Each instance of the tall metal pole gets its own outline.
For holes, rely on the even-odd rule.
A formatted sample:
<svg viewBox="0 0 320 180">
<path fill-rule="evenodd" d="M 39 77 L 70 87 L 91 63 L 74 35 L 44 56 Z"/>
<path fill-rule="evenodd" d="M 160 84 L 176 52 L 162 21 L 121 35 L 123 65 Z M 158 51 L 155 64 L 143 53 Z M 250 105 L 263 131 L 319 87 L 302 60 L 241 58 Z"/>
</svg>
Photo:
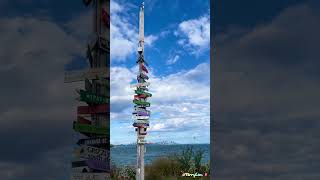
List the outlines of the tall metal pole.
<svg viewBox="0 0 320 180">
<path fill-rule="evenodd" d="M 145 108 L 150 106 L 150 102 L 147 102 L 147 98 L 152 96 L 152 94 L 148 92 L 147 86 L 150 85 L 145 81 L 150 78 L 146 75 L 149 71 L 145 68 L 146 63 L 144 59 L 144 3 L 141 4 L 139 15 L 139 34 L 138 53 L 139 57 L 137 62 L 139 67 L 138 75 L 137 76 L 138 84 L 136 85 L 136 89 L 134 98 L 133 102 L 135 103 L 135 110 L 133 113 L 135 121 L 134 121 L 133 125 L 136 129 L 137 133 L 137 154 L 136 177 L 137 180 L 144 180 L 145 173 L 144 172 L 144 157 L 145 147 L 144 145 L 145 141 L 144 139 L 146 135 L 146 131 L 149 126 L 149 120 L 150 112 Z"/>
</svg>

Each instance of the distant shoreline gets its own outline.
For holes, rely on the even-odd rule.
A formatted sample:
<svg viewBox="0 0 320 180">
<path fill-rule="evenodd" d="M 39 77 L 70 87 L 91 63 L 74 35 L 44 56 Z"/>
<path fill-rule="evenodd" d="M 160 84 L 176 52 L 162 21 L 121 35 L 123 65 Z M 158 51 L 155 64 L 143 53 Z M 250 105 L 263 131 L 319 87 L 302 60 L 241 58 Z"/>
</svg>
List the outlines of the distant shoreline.
<svg viewBox="0 0 320 180">
<path fill-rule="evenodd" d="M 197 144 L 178 144 L 180 143 L 172 144 L 167 144 L 156 143 L 152 144 L 144 144 L 147 145 L 169 145 L 167 146 L 174 145 L 210 145 L 210 143 L 203 143 L 199 144 L 201 143 Z M 112 144 L 111 147 L 120 146 L 133 146 L 137 145 L 133 143 L 131 144 L 119 144 L 115 145 L 117 144 Z"/>
</svg>

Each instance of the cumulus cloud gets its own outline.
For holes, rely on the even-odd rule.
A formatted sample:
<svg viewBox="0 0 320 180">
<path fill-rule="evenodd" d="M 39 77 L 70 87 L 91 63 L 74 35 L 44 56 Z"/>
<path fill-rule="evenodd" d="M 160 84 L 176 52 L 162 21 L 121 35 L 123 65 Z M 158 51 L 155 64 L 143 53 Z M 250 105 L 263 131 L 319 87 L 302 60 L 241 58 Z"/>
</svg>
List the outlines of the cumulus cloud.
<svg viewBox="0 0 320 180">
<path fill-rule="evenodd" d="M 178 55 L 174 55 L 176 56 L 171 57 L 167 60 L 167 64 L 170 65 L 175 64 L 180 58 L 180 56 Z"/>
<path fill-rule="evenodd" d="M 111 54 L 111 61 L 125 61 L 126 57 L 136 52 L 138 44 L 138 23 L 135 24 L 133 23 L 132 14 L 127 14 L 126 11 L 127 7 L 122 7 L 126 5 L 121 5 L 114 1 L 111 1 L 111 14 L 110 35 L 111 39 L 110 44 Z M 150 47 L 159 37 L 155 35 L 145 35 L 145 45 Z M 138 17 L 138 10 L 135 15 Z"/>
<path fill-rule="evenodd" d="M 209 78 L 210 70 L 208 63 L 203 63 L 190 70 L 180 72 L 160 77 L 154 76 L 151 71 L 149 75 L 151 84 L 149 88 L 153 95 L 150 99 L 151 107 L 149 108 L 152 113 L 150 121 L 151 122 L 151 126 L 149 130 L 151 138 L 164 131 L 170 132 L 179 132 L 196 131 L 200 129 L 209 132 L 210 121 L 209 113 L 210 115 L 210 76 Z M 129 119 L 130 119 L 133 107 L 132 102 L 134 91 L 129 88 L 129 83 L 133 81 L 136 73 L 135 68 L 127 69 L 128 68 L 113 67 L 111 71 L 111 77 L 113 71 L 115 78 L 119 80 L 110 83 L 114 83 L 111 87 L 111 105 L 119 108 L 112 108 L 113 117 L 110 121 L 125 121 L 124 126 L 132 123 Z"/>
<path fill-rule="evenodd" d="M 179 24 L 178 29 L 175 33 L 180 39 L 178 40 L 178 44 L 179 44 L 190 50 L 195 54 L 198 54 L 204 51 L 209 49 L 210 37 L 210 19 L 209 15 L 205 15 L 197 19 L 193 19 L 184 21 Z"/>
</svg>

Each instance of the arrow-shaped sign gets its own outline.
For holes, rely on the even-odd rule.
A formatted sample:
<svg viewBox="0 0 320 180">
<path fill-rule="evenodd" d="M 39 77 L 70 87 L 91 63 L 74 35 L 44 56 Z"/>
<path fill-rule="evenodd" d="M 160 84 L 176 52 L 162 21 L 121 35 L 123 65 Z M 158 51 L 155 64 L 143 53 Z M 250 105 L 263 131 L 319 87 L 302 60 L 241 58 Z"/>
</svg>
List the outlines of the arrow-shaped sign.
<svg viewBox="0 0 320 180">
<path fill-rule="evenodd" d="M 134 99 L 133 102 L 134 103 L 138 105 L 140 105 L 148 107 L 150 106 L 150 103 L 148 102 L 143 101 Z"/>
<path fill-rule="evenodd" d="M 96 170 L 105 171 L 109 171 L 110 167 L 108 163 L 103 161 L 97 160 L 87 160 L 87 163 L 89 167 Z"/>
<path fill-rule="evenodd" d="M 77 110 L 78 114 L 91 114 L 108 113 L 109 111 L 109 105 L 107 104 L 99 104 L 101 105 L 87 106 L 78 106 Z"/>
<path fill-rule="evenodd" d="M 78 100 L 83 101 L 88 103 L 99 104 L 104 104 L 109 103 L 109 99 L 108 97 L 100 96 L 97 95 L 87 91 L 83 90 L 77 90 L 77 91 L 80 95 L 80 99 Z"/>
<path fill-rule="evenodd" d="M 130 85 L 131 88 L 145 86 L 149 86 L 150 84 L 150 82 L 147 82 L 143 83 L 139 83 Z"/>
<path fill-rule="evenodd" d="M 109 133 L 107 128 L 97 127 L 93 125 L 83 124 L 77 123 L 79 122 L 74 122 L 73 125 L 73 129 L 78 132 L 85 133 L 97 134 L 102 135 L 108 135 Z"/>
<path fill-rule="evenodd" d="M 108 161 L 108 150 L 100 148 L 93 147 L 84 145 L 81 145 L 80 148 L 76 149 L 75 153 L 78 157 L 88 159 L 94 160 L 98 160 L 106 162 Z"/>
<path fill-rule="evenodd" d="M 96 146 L 97 145 L 107 147 L 108 144 L 109 146 L 109 142 L 108 138 L 104 137 L 99 137 L 97 138 L 81 139 L 78 140 L 77 144 L 80 145 Z"/>
</svg>

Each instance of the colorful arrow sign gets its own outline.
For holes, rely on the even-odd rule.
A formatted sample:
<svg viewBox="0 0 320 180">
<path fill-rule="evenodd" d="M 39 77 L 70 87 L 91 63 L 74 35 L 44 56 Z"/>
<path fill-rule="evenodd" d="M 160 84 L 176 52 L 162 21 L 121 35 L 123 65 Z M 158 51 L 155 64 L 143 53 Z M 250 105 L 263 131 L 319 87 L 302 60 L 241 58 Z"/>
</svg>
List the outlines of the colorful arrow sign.
<svg viewBox="0 0 320 180">
<path fill-rule="evenodd" d="M 95 138 L 83 139 L 79 139 L 77 143 L 79 145 L 85 145 L 92 146 L 99 145 L 103 145 L 105 146 L 109 144 L 108 138 L 104 137 L 100 137 L 102 138 Z"/>
<path fill-rule="evenodd" d="M 97 95 L 84 90 L 78 90 L 80 91 L 76 91 L 80 94 L 80 101 L 83 101 L 89 103 L 100 104 L 104 104 L 109 103 L 109 98 L 103 96 L 99 96 Z"/>
<path fill-rule="evenodd" d="M 91 121 L 79 116 L 78 117 L 77 122 L 81 124 L 86 124 L 91 125 Z"/>
<path fill-rule="evenodd" d="M 78 114 L 93 114 L 104 113 L 108 113 L 109 111 L 109 105 L 107 104 L 99 104 L 101 105 L 89 106 L 78 106 L 77 110 Z"/>
<path fill-rule="evenodd" d="M 135 119 L 141 120 L 145 120 L 149 119 L 149 116 L 140 116 L 136 114 L 132 116 L 134 120 Z"/>
<path fill-rule="evenodd" d="M 141 63 L 141 69 L 147 73 L 148 73 L 148 71 L 146 67 Z"/>
<path fill-rule="evenodd" d="M 77 122 L 74 122 L 73 127 L 74 130 L 78 132 L 85 133 L 99 134 L 103 135 L 107 135 L 110 133 L 107 130 L 107 128 L 97 127 L 93 125 L 81 124 Z"/>
<path fill-rule="evenodd" d="M 133 102 L 134 103 L 138 105 L 140 105 L 148 107 L 150 106 L 150 103 L 148 102 L 143 101 L 134 99 Z"/>
<path fill-rule="evenodd" d="M 146 96 L 146 97 L 150 97 L 153 95 L 150 93 L 144 92 L 143 90 L 139 89 L 137 89 L 136 91 L 135 89 L 135 93 L 139 95 L 143 95 L 142 94 Z"/>
<path fill-rule="evenodd" d="M 79 156 L 81 158 L 89 159 L 94 160 L 98 160 L 106 162 L 108 161 L 108 150 L 100 148 L 92 147 L 91 146 L 81 145 L 80 148 L 75 151 L 75 154 Z"/>
<path fill-rule="evenodd" d="M 87 160 L 86 162 L 88 166 L 89 167 L 96 170 L 107 171 L 110 169 L 109 164 L 106 162 L 98 160 Z"/>
<path fill-rule="evenodd" d="M 131 88 L 143 86 L 149 86 L 150 84 L 150 82 L 147 82 L 143 83 L 139 83 L 130 85 Z"/>
</svg>

